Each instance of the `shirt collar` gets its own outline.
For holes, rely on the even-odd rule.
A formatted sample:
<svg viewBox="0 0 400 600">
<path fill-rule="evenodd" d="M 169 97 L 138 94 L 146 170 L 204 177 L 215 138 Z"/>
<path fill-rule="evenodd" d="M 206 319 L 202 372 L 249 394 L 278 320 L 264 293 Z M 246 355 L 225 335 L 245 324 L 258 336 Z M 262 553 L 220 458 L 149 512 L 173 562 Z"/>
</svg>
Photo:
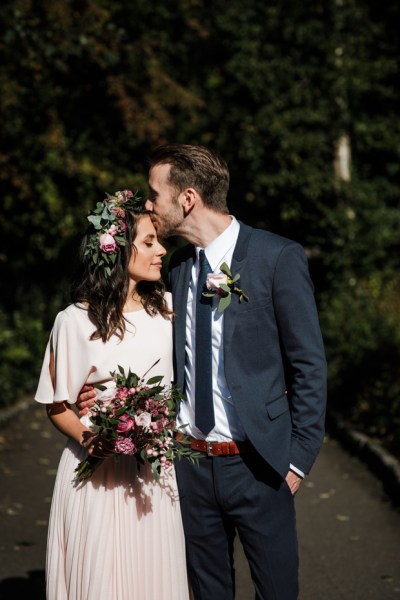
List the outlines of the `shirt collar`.
<svg viewBox="0 0 400 600">
<path fill-rule="evenodd" d="M 232 222 L 215 240 L 204 249 L 208 261 L 213 272 L 217 271 L 222 263 L 224 258 L 227 254 L 236 244 L 238 238 L 240 227 L 239 222 L 231 215 Z M 199 252 L 202 248 L 197 246 L 195 247 L 196 253 L 196 259 L 198 262 L 199 256 Z"/>
</svg>

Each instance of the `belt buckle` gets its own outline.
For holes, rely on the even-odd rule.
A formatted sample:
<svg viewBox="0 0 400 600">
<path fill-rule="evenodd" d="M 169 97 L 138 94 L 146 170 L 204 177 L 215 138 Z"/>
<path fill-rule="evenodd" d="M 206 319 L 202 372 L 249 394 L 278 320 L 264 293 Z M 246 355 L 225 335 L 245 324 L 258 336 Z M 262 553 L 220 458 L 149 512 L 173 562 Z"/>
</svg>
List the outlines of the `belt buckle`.
<svg viewBox="0 0 400 600">
<path fill-rule="evenodd" d="M 206 442 L 207 448 L 206 453 L 207 451 L 207 456 L 212 457 L 210 456 L 214 456 L 213 452 L 213 448 L 212 446 L 213 442 L 208 441 Z"/>
</svg>

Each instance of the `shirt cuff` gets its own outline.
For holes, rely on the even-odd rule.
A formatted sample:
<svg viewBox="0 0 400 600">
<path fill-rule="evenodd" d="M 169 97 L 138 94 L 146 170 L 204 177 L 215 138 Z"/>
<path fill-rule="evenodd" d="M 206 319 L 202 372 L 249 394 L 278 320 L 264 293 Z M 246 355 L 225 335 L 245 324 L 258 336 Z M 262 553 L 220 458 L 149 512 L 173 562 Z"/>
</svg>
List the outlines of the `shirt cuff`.
<svg viewBox="0 0 400 600">
<path fill-rule="evenodd" d="M 306 477 L 305 476 L 304 472 L 303 472 L 294 466 L 295 465 L 290 464 L 290 470 L 297 474 L 298 475 L 302 478 Z"/>
</svg>

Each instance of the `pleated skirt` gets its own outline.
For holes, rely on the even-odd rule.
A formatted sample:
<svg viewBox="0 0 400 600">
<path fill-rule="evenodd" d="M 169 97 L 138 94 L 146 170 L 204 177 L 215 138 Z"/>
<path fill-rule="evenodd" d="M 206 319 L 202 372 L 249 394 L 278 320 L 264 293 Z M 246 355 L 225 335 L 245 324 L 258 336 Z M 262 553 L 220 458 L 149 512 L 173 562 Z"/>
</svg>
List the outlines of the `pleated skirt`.
<svg viewBox="0 0 400 600">
<path fill-rule="evenodd" d="M 77 485 L 73 482 L 75 466 L 86 456 L 85 450 L 71 439 L 63 450 L 56 478 L 49 520 L 46 566 L 47 600 L 189 600 L 185 555 L 184 538 L 174 468 L 169 469 L 168 475 L 163 475 L 160 481 L 156 481 L 149 466 L 138 468 L 134 457 L 122 457 L 117 461 L 112 457 L 105 460 L 90 479 Z"/>
</svg>

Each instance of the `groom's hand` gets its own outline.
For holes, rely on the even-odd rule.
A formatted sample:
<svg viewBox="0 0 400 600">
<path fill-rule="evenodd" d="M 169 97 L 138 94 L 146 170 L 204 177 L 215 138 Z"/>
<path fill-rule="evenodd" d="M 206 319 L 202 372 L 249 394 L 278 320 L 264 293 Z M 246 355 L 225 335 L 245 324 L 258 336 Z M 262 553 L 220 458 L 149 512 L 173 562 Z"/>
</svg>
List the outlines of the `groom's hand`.
<svg viewBox="0 0 400 600">
<path fill-rule="evenodd" d="M 81 417 L 89 412 L 90 408 L 95 404 L 96 393 L 95 389 L 91 386 L 86 385 L 82 387 L 79 393 L 76 405 L 79 412 L 79 416 Z"/>
<path fill-rule="evenodd" d="M 289 470 L 289 471 L 286 476 L 285 480 L 291 491 L 293 495 L 297 492 L 300 487 L 302 481 L 302 477 L 297 474 L 293 471 Z"/>
</svg>

